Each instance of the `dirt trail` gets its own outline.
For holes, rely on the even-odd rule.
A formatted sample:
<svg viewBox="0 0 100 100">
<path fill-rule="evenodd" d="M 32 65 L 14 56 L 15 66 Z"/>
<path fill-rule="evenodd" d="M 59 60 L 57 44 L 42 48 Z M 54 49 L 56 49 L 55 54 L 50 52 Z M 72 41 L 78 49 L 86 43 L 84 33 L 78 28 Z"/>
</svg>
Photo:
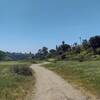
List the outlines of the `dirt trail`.
<svg viewBox="0 0 100 100">
<path fill-rule="evenodd" d="M 42 67 L 41 68 L 39 64 L 35 64 L 31 66 L 34 70 L 35 71 L 36 83 L 36 91 L 35 91 L 36 93 L 33 99 L 31 100 L 95 100 L 95 98 L 91 98 L 83 94 L 82 91 L 78 90 L 71 85 L 65 81 L 59 76 L 54 73 L 55 72 L 49 71 L 49 70 Z"/>
</svg>

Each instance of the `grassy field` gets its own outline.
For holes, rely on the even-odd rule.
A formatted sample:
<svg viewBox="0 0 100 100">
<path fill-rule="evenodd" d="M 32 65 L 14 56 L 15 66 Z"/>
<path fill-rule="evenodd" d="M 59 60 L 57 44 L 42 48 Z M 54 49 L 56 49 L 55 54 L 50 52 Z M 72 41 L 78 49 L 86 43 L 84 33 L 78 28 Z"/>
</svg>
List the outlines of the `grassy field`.
<svg viewBox="0 0 100 100">
<path fill-rule="evenodd" d="M 21 65 L 25 64 L 30 65 L 31 63 L 32 62 L 20 61 L 0 61 L 0 65 L 19 65 L 23 64 Z"/>
<path fill-rule="evenodd" d="M 31 91 L 31 87 L 34 85 L 35 79 L 34 81 L 34 76 L 29 76 L 19 75 L 12 72 L 11 69 L 13 66 L 17 65 L 21 67 L 22 66 L 30 66 L 30 63 L 26 62 L 11 62 L 7 61 L 9 62 L 0 62 L 0 100 L 25 100 L 25 97 L 28 93 L 29 92 Z"/>
<path fill-rule="evenodd" d="M 46 64 L 45 67 L 51 70 L 56 72 L 60 75 L 66 80 L 72 83 L 78 85 L 76 86 L 82 87 L 87 90 L 88 90 L 98 96 L 100 95 L 100 61 L 88 61 L 90 62 L 86 61 L 84 62 L 68 61 L 59 61 L 54 63 L 48 64 Z"/>
</svg>

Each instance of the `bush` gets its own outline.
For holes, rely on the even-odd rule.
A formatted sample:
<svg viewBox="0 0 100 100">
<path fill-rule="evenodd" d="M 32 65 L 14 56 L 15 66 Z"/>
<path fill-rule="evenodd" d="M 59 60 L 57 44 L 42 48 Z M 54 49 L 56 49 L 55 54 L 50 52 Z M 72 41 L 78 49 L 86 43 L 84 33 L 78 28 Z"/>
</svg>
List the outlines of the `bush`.
<svg viewBox="0 0 100 100">
<path fill-rule="evenodd" d="M 85 57 L 84 53 L 82 53 L 80 54 L 75 56 L 74 59 L 75 60 L 76 60 L 80 62 L 81 62 L 85 61 Z"/>
<path fill-rule="evenodd" d="M 84 57 L 85 56 L 81 55 L 78 60 L 80 61 L 78 62 L 83 62 L 84 61 Z"/>
<path fill-rule="evenodd" d="M 23 65 L 19 66 L 21 65 L 16 65 L 11 68 L 12 72 L 13 72 L 19 75 L 30 76 L 34 75 L 33 74 L 33 72 L 31 68 L 27 66 L 23 66 L 25 65 L 21 66 Z"/>
<path fill-rule="evenodd" d="M 100 48 L 97 48 L 96 51 L 96 53 L 100 55 Z"/>
<path fill-rule="evenodd" d="M 31 63 L 36 64 L 37 64 L 37 61 L 35 60 L 31 60 Z"/>
</svg>

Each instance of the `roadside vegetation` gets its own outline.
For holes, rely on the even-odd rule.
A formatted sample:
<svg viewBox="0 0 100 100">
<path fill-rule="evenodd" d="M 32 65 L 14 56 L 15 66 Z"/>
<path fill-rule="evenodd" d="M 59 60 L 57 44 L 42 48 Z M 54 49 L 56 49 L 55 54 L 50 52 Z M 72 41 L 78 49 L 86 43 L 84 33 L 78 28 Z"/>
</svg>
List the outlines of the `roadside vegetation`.
<svg viewBox="0 0 100 100">
<path fill-rule="evenodd" d="M 76 43 L 72 44 L 74 45 L 67 44 L 63 41 L 62 40 L 62 44 L 58 45 L 57 44 L 55 49 L 50 49 L 49 51 L 47 47 L 43 47 L 41 50 L 40 48 L 36 54 L 34 54 L 33 59 L 40 60 L 54 59 L 57 60 L 67 60 L 65 61 L 71 60 L 78 61 L 83 62 L 81 61 L 85 61 L 89 60 L 87 61 L 94 60 L 100 60 L 100 36 L 96 36 L 92 37 L 88 40 L 84 39 L 86 40 L 81 40 L 82 42 L 80 44 Z"/>
<path fill-rule="evenodd" d="M 82 40 L 80 37 L 80 44 L 76 43 L 72 44 L 74 45 L 67 44 L 63 41 L 60 45 L 56 45 L 56 48 L 54 49 L 48 50 L 48 48 L 46 47 L 41 48 L 43 49 L 39 49 L 39 51 L 34 55 L 34 59 L 41 60 L 45 60 L 51 62 L 50 64 L 45 65 L 46 67 L 47 68 L 58 73 L 60 75 L 65 79 L 68 81 L 73 83 L 88 90 L 93 93 L 99 96 L 100 92 L 100 36 L 92 36 L 94 37 L 90 37 L 90 39 L 86 40 L 88 39 Z M 49 60 L 50 59 L 52 60 Z"/>
<path fill-rule="evenodd" d="M 100 95 L 100 61 L 86 61 L 82 62 L 76 61 L 58 61 L 56 62 L 44 65 L 47 68 L 55 72 L 61 76 L 66 80 L 71 83 L 74 84 L 79 87 L 83 87 L 86 91 L 87 90 L 92 93 L 98 96 Z"/>
<path fill-rule="evenodd" d="M 0 100 L 25 100 L 25 99 L 29 92 L 31 92 L 31 87 L 33 87 L 35 82 L 34 75 L 34 73 L 32 69 L 30 67 L 29 69 L 30 63 L 26 62 L 14 62 L 16 61 L 12 62 L 14 61 L 10 62 L 10 61 L 8 62 L 0 62 Z"/>
<path fill-rule="evenodd" d="M 56 49 L 50 49 L 50 50 L 46 47 L 41 47 L 43 48 L 39 49 L 37 53 L 33 54 L 31 52 L 29 53 L 12 53 L 8 52 L 0 51 L 0 93 L 0 100 L 25 100 L 24 98 L 28 93 L 35 82 L 34 76 L 34 72 L 29 68 L 30 64 L 33 63 L 35 64 L 45 62 L 43 61 L 52 62 L 49 64 L 45 65 L 46 67 L 47 68 L 56 72 L 64 78 L 70 82 L 74 83 L 81 87 L 83 87 L 93 93 L 97 95 L 99 95 L 100 93 L 100 36 L 94 36 L 87 40 L 88 39 L 82 40 L 80 37 L 80 43 L 78 44 L 79 43 L 68 44 L 63 41 L 62 42 L 60 45 L 56 45 L 55 48 Z"/>
</svg>

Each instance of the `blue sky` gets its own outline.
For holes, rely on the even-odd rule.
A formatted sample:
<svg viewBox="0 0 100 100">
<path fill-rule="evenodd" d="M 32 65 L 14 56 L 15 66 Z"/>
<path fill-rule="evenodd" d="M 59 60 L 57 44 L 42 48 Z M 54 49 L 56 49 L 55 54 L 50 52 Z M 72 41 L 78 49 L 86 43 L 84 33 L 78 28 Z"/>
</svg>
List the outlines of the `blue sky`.
<svg viewBox="0 0 100 100">
<path fill-rule="evenodd" d="M 46 46 L 50 48 L 55 48 L 55 44 L 60 44 L 63 40 L 71 44 L 75 42 L 79 42 L 79 37 L 81 36 L 84 40 L 84 38 L 88 38 L 95 35 L 100 35 L 100 0 L 0 0 L 0 49 L 2 50 L 9 51 L 14 52 L 12 51 L 21 52 L 30 52 L 28 51 L 37 52 L 35 51 L 43 46 Z"/>
</svg>

